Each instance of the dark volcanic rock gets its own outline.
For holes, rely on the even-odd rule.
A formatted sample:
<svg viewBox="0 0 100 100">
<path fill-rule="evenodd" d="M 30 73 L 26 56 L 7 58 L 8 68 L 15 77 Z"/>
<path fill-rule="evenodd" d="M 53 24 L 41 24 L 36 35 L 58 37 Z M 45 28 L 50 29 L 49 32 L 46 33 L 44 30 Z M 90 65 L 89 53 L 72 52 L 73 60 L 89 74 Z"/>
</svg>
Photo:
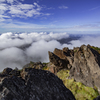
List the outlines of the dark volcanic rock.
<svg viewBox="0 0 100 100">
<path fill-rule="evenodd" d="M 7 76 L 1 77 L 0 78 L 0 100 L 75 100 L 74 96 L 73 95 L 63 84 L 63 83 L 58 77 L 51 73 L 50 72 L 37 69 L 31 68 L 24 68 L 21 72 L 20 74 L 14 75 L 14 73 L 6 75 Z"/>
</svg>

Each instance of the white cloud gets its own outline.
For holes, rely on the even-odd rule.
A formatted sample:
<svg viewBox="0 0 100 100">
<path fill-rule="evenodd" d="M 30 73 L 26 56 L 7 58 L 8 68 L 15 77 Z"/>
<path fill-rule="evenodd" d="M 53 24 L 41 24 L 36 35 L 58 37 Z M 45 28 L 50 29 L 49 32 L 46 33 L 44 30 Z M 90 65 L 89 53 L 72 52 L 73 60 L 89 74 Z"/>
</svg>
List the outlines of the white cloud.
<svg viewBox="0 0 100 100">
<path fill-rule="evenodd" d="M 18 15 L 23 15 L 25 13 L 18 8 L 16 7 L 18 6 L 12 6 L 11 5 L 10 10 L 9 14 L 10 12 L 13 16 L 13 14 L 17 16 Z"/>
<path fill-rule="evenodd" d="M 11 4 L 16 0 L 7 0 L 7 3 L 11 3 Z"/>
<path fill-rule="evenodd" d="M 39 40 L 41 41 L 33 42 L 33 43 L 31 47 L 26 50 L 26 54 L 27 54 L 29 58 L 27 59 L 32 60 L 32 58 L 34 62 L 35 61 L 48 62 L 49 61 L 48 52 L 49 51 L 53 51 L 55 47 L 56 47 L 60 48 L 61 46 L 61 44 L 55 40 L 52 40 L 48 42 L 44 40 Z"/>
<path fill-rule="evenodd" d="M 18 67 L 16 68 L 21 68 L 21 65 L 22 67 L 25 63 L 25 60 L 26 58 L 23 50 L 19 49 L 15 47 L 11 47 L 13 48 L 8 48 L 0 51 L 0 71 L 7 67 L 13 68 Z"/>
<path fill-rule="evenodd" d="M 6 33 L 1 34 L 0 39 L 0 49 L 2 49 L 10 47 L 20 47 L 27 44 L 31 44 L 34 40 L 34 42 L 41 40 L 49 41 L 54 40 L 59 40 L 63 38 L 67 38 L 69 35 L 66 33 L 51 33 L 53 32 L 49 33 L 49 34 L 44 32 L 38 33 L 37 32 L 31 33 L 27 34 L 29 33 L 14 34 L 10 32 Z"/>
<path fill-rule="evenodd" d="M 31 44 L 32 43 L 32 39 L 30 38 L 31 39 L 27 38 L 23 39 L 19 39 L 19 37 L 22 38 L 24 38 L 19 36 L 21 35 L 10 33 L 12 32 L 7 32 L 9 33 L 3 33 L 0 37 L 0 49 L 2 49 L 12 47 L 19 47 L 27 44 Z M 13 40 L 13 38 L 14 38 L 14 39 Z"/>
<path fill-rule="evenodd" d="M 48 51 L 53 51 L 55 47 L 61 48 L 61 45 L 57 40 L 67 37 L 68 37 L 67 33 L 55 33 L 57 34 L 51 33 L 47 34 L 46 32 L 37 33 L 37 32 L 32 33 L 28 33 L 14 34 L 10 32 L 7 33 L 4 33 L 0 35 L 0 67 L 1 65 L 0 70 L 4 70 L 2 69 L 6 67 L 10 67 L 14 68 L 16 67 L 20 68 L 22 67 L 27 63 L 31 61 L 37 61 L 48 62 L 49 60 L 48 55 Z M 28 47 L 24 50 L 21 50 L 20 47 L 22 47 L 26 45 L 26 47 L 29 43 L 30 45 L 30 47 Z"/>
<path fill-rule="evenodd" d="M 66 33 L 54 33 L 50 32 L 50 33 L 43 32 L 37 33 L 38 32 L 28 33 L 24 33 L 18 34 L 16 33 L 14 34 L 10 32 L 7 33 L 4 33 L 0 35 L 0 70 L 2 70 L 6 67 L 10 67 L 14 68 L 16 67 L 20 68 L 24 66 L 27 63 L 31 61 L 37 61 L 48 62 L 48 60 L 49 62 L 48 51 L 52 51 L 52 53 L 55 48 L 63 49 L 61 48 L 65 47 L 69 47 L 71 50 L 74 47 L 81 46 L 83 44 L 88 44 L 100 47 L 100 43 L 99 45 L 100 40 L 100 36 L 95 37 L 93 36 L 85 36 L 81 38 L 78 40 L 73 40 L 69 42 L 72 44 L 68 44 L 65 42 L 61 43 L 58 41 L 65 38 L 66 39 L 70 36 Z M 26 46 L 26 48 L 22 49 L 20 49 L 24 46 Z"/>
<path fill-rule="evenodd" d="M 66 6 L 60 6 L 57 8 L 62 9 L 68 9 L 68 7 Z"/>
<path fill-rule="evenodd" d="M 10 12 L 8 12 L 12 15 L 15 15 L 12 17 L 32 17 L 34 15 L 40 15 L 41 14 L 38 10 L 34 9 L 35 6 L 34 5 L 26 4 L 20 4 L 18 5 L 14 5 L 10 6 Z"/>
<path fill-rule="evenodd" d="M 40 15 L 42 14 L 34 9 L 33 9 L 29 11 L 28 11 L 26 15 L 28 17 L 32 17 L 34 15 Z"/>
<path fill-rule="evenodd" d="M 20 4 L 16 6 L 19 8 L 25 10 L 33 9 L 33 7 L 36 7 L 34 5 L 30 4 Z"/>
<path fill-rule="evenodd" d="M 0 4 L 0 10 L 5 10 L 3 11 L 7 10 L 7 7 L 6 6 L 8 5 L 4 4 Z"/>
<path fill-rule="evenodd" d="M 7 0 L 7 3 L 10 3 L 11 5 L 4 3 L 3 4 L 3 0 L 2 1 L 0 5 L 0 16 L 1 14 L 2 18 L 0 18 L 3 22 L 4 18 L 6 20 L 4 16 L 12 17 L 10 16 L 15 17 L 23 18 L 32 17 L 32 16 L 35 17 L 42 15 L 43 16 L 47 16 L 51 14 L 47 13 L 43 13 L 42 11 L 43 9 L 41 8 L 44 8 L 35 2 L 32 4 L 22 4 L 24 3 L 17 1 L 19 0 Z M 22 1 L 24 0 L 20 0 Z"/>
<path fill-rule="evenodd" d="M 52 7 L 50 7 L 46 9 L 52 10 L 50 9 L 56 9 Z"/>
<path fill-rule="evenodd" d="M 5 0 L 0 0 L 0 2 L 5 2 Z"/>
<path fill-rule="evenodd" d="M 4 13 L 8 10 L 8 6 L 6 4 L 2 4 L 1 2 L 0 7 L 0 22 L 2 22 L 9 18 L 11 18 Z M 5 20 L 5 18 L 6 18 L 6 19 Z"/>
</svg>

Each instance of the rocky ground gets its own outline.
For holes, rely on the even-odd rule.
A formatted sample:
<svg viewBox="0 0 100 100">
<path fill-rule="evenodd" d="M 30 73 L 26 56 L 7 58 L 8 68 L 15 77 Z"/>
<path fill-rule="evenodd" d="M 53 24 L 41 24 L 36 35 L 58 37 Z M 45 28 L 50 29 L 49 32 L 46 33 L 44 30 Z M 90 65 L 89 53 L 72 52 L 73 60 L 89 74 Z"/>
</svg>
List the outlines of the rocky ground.
<svg viewBox="0 0 100 100">
<path fill-rule="evenodd" d="M 74 96 L 73 95 L 70 90 L 66 88 L 61 80 L 56 76 L 52 73 L 48 71 L 44 71 L 39 69 L 31 68 L 24 68 L 20 71 L 16 70 L 12 70 L 11 68 L 6 68 L 0 75 L 0 100 L 75 100 Z"/>
<path fill-rule="evenodd" d="M 49 70 L 54 73 L 57 74 L 60 70 L 65 69 L 65 70 L 69 70 L 69 76 L 65 78 L 69 79 L 73 79 L 76 82 L 80 82 L 84 85 L 90 87 L 94 88 L 93 89 L 97 88 L 97 89 L 100 94 L 100 48 L 91 46 L 89 45 L 85 46 L 87 45 L 82 45 L 81 47 L 77 47 L 72 50 L 71 50 L 67 48 L 63 48 L 63 50 L 60 50 L 56 48 L 53 53 L 51 52 L 49 52 L 49 57 L 52 68 L 52 71 L 50 68 Z M 84 97 L 82 97 L 83 98 L 85 98 L 82 100 L 89 100 L 93 99 L 94 97 L 91 95 L 92 98 L 88 97 L 87 95 L 87 99 L 86 99 L 85 95 Z M 81 97 L 78 97 L 77 96 L 78 94 L 70 88 L 70 90 L 72 90 L 76 96 L 77 100 L 79 99 L 79 100 L 81 99 Z M 82 92 L 81 95 L 83 94 Z M 94 95 L 96 96 L 95 93 Z M 64 80 L 65 81 L 66 79 Z M 86 94 L 86 91 L 85 92 Z"/>
<path fill-rule="evenodd" d="M 48 52 L 50 61 L 49 63 L 45 63 L 37 62 L 38 63 L 31 62 L 28 64 L 24 66 L 22 70 L 18 70 L 18 69 L 13 70 L 10 68 L 6 68 L 0 75 L 0 100 L 48 100 L 75 100 L 76 97 L 76 100 L 99 100 L 100 97 L 98 96 L 100 92 L 100 50 L 98 47 L 94 47 L 89 45 L 82 45 L 81 47 L 77 47 L 71 50 L 68 48 L 63 48 L 63 50 L 58 50 L 60 49 L 55 48 L 54 52 Z M 49 70 L 47 71 L 42 71 L 44 70 Z M 72 93 L 70 92 L 71 90 L 72 92 Z"/>
</svg>

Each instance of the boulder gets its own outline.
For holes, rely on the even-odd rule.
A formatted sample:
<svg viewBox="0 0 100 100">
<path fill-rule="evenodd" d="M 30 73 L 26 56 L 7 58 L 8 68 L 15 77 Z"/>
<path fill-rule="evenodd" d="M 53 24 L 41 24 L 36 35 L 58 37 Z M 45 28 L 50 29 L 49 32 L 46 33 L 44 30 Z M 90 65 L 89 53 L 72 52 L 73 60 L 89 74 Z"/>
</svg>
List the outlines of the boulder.
<svg viewBox="0 0 100 100">
<path fill-rule="evenodd" d="M 39 69 L 29 68 L 23 68 L 23 70 L 19 73 L 21 74 L 14 75 L 14 73 L 6 75 L 7 76 L 1 77 L 0 78 L 0 100 L 75 100 L 74 96 L 73 95 L 70 90 L 66 88 L 61 80 L 56 76 L 52 73 L 51 73 L 48 71 L 44 71 Z"/>
</svg>

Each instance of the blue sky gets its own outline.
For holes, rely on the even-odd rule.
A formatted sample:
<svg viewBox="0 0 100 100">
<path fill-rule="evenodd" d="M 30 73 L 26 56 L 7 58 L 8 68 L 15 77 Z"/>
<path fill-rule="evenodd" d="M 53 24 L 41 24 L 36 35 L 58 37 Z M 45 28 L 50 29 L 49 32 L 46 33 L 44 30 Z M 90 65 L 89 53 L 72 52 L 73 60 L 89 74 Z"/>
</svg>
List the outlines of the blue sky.
<svg viewBox="0 0 100 100">
<path fill-rule="evenodd" d="M 75 33 L 79 32 L 84 33 L 85 31 L 90 33 L 91 32 L 95 33 L 96 32 L 98 33 L 100 30 L 100 0 L 0 0 L 0 33 L 7 32 L 28 32 L 41 31 L 52 32 L 50 31 L 57 32 L 71 32 L 69 33 L 77 32 Z"/>
</svg>

